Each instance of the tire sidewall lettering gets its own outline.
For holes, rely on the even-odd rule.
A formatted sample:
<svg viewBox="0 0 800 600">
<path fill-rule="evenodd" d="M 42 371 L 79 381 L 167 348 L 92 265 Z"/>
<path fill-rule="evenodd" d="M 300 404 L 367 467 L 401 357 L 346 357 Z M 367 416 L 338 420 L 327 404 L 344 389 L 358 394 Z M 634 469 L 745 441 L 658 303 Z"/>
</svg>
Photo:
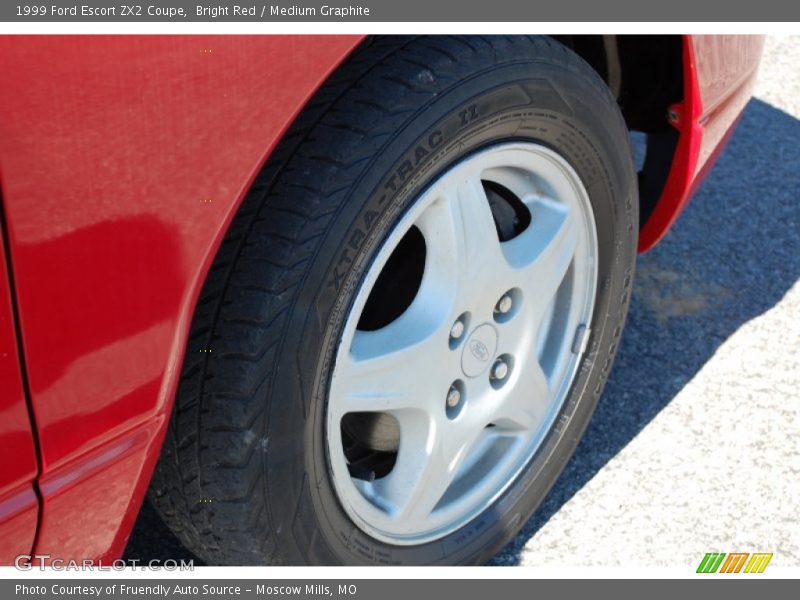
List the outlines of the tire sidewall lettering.
<svg viewBox="0 0 800 600">
<path fill-rule="evenodd" d="M 442 539 L 414 548 L 391 546 L 372 539 L 350 522 L 332 488 L 325 445 L 326 393 L 341 330 L 364 275 L 388 232 L 436 175 L 469 154 L 509 139 L 537 141 L 560 152 L 578 172 L 599 209 L 605 211 L 611 224 L 605 240 L 598 240 L 607 247 L 620 227 L 614 199 L 622 187 L 620 174 L 602 159 L 596 136 L 588 135 L 571 110 L 558 106 L 565 112 L 536 105 L 530 97 L 530 81 L 515 86 L 506 84 L 465 100 L 441 116 L 398 155 L 388 160 L 393 166 L 366 195 L 356 217 L 338 243 L 325 278 L 313 302 L 318 328 L 305 335 L 308 350 L 303 356 L 316 356 L 316 373 L 305 439 L 315 450 L 306 459 L 306 468 L 317 483 L 312 493 L 317 512 L 324 516 L 319 523 L 333 551 L 347 562 L 356 558 L 374 564 L 401 564 L 420 560 L 421 551 L 434 563 L 446 556 L 459 561 L 485 550 L 486 542 L 498 536 L 498 520 L 489 518 L 491 513 L 506 514 L 511 518 L 527 519 L 538 504 L 539 487 L 549 485 L 564 465 L 551 459 L 560 441 L 578 437 L 585 423 L 576 418 L 588 410 L 590 415 L 598 394 L 585 392 L 598 381 L 605 382 L 608 370 L 596 368 L 590 357 L 598 354 L 597 344 L 606 344 L 606 325 L 599 316 L 619 312 L 610 300 L 612 289 L 601 290 L 609 274 L 600 272 L 597 306 L 590 349 L 580 367 L 573 390 L 543 446 L 518 478 L 527 484 L 512 486 L 488 511 L 459 530 Z M 384 149 L 382 158 L 392 154 L 391 148 Z M 606 251 L 605 264 L 613 264 Z M 354 194 L 363 193 L 363 185 Z M 633 249 L 635 241 L 626 243 Z"/>
</svg>

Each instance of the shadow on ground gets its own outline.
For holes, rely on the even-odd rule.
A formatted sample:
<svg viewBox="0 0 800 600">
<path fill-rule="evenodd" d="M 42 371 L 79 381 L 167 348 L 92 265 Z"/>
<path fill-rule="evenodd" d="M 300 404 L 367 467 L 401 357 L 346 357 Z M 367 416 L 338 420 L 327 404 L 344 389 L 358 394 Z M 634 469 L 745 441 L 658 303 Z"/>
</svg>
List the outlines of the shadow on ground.
<svg viewBox="0 0 800 600">
<path fill-rule="evenodd" d="M 570 463 L 533 518 L 491 564 L 518 565 L 522 547 L 557 511 L 656 416 L 712 357 L 718 347 L 742 325 L 773 307 L 800 277 L 800 124 L 799 120 L 755 98 L 748 106 L 739 127 L 703 186 L 665 239 L 654 250 L 640 257 L 629 318 L 612 374 L 592 420 Z"/>
<path fill-rule="evenodd" d="M 712 356 L 718 347 L 743 324 L 774 306 L 800 277 L 800 121 L 761 101 L 751 101 L 735 135 L 698 194 L 661 245 L 640 259 L 629 319 L 613 372 L 593 419 L 572 460 L 533 518 L 491 564 L 518 565 L 522 547 L 558 510 L 657 415 Z M 141 561 L 194 558 L 167 529 L 150 506 L 144 505 L 124 557 Z"/>
</svg>

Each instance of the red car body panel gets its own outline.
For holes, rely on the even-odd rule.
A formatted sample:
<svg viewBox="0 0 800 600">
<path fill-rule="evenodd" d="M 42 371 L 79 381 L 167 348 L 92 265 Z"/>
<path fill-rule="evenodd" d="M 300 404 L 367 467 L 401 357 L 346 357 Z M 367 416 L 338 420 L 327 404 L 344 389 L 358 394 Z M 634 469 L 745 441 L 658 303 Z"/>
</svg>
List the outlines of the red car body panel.
<svg viewBox="0 0 800 600">
<path fill-rule="evenodd" d="M 23 535 L 13 549 L 65 558 L 113 560 L 122 554 L 155 465 L 176 389 L 194 306 L 214 255 L 235 212 L 254 177 L 281 136 L 315 90 L 362 39 L 357 36 L 174 36 L 5 37 L 0 38 L 0 165 L 8 239 L 29 392 L 38 437 L 40 512 L 35 547 Z M 678 109 L 679 147 L 665 193 L 642 233 L 641 249 L 652 247 L 677 216 L 717 145 L 747 99 L 761 41 L 721 36 L 720 41 L 686 38 L 686 96 Z M 0 540 L 8 539 L 11 525 L 1 517 L 5 487 L 32 491 L 36 470 L 27 412 L 16 430 L 28 432 L 13 449 L 18 475 L 3 472 L 0 481 Z M 745 60 L 729 77 L 736 85 L 713 84 L 720 72 L 706 70 L 701 59 L 709 47 L 724 54 L 727 44 L 743 44 Z M 12 402 L 0 403 L 0 410 L 24 410 L 22 385 L 16 393 L 11 382 Z M 0 348 L 17 347 L 13 337 L 6 342 L 0 305 Z M 0 449 L 14 431 L 0 427 Z M 36 496 L 28 495 L 25 506 L 36 514 Z M 0 541 L 0 563 L 9 561 L 4 543 Z M 0 304 L 9 301 L 9 292 L 0 288 Z M 9 397 L 3 376 L 2 398 Z M 728 69 L 723 59 L 713 68 Z"/>
<path fill-rule="evenodd" d="M 34 487 L 34 480 L 38 471 L 36 454 L 19 361 L 19 348 L 15 330 L 10 281 L 7 271 L 2 236 L 0 231 L 0 464 L 2 468 L 0 472 L 0 565 L 11 564 L 17 554 L 28 553 L 33 544 L 37 526 L 38 502 Z"/>
<path fill-rule="evenodd" d="M 0 91 L 0 169 L 30 392 L 38 432 L 42 469 L 38 484 L 44 501 L 35 553 L 64 557 L 115 559 L 122 553 L 156 461 L 176 386 L 194 306 L 215 252 L 252 179 L 306 100 L 360 41 L 359 37 L 246 36 L 90 37 L 7 37 L 0 38 L 0 69 L 5 75 Z"/>
<path fill-rule="evenodd" d="M 672 109 L 675 116 L 674 124 L 680 133 L 675 155 L 665 187 L 654 210 L 640 231 L 639 252 L 648 251 L 663 237 L 680 214 L 713 164 L 735 126 L 741 113 L 751 96 L 765 39 L 761 36 L 704 35 L 706 36 L 684 36 L 684 100 Z"/>
</svg>

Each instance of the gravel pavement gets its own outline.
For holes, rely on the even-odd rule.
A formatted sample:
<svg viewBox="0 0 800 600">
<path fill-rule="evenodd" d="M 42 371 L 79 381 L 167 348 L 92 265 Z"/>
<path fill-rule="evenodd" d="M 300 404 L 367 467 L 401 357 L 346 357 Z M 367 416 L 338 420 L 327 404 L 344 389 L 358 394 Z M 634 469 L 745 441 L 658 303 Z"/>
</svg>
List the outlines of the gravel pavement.
<svg viewBox="0 0 800 600">
<path fill-rule="evenodd" d="M 800 221 L 800 37 L 769 38 L 756 91 L 731 142 L 695 198 L 659 246 L 640 258 L 629 319 L 613 372 L 596 413 L 572 461 L 536 515 L 493 562 L 500 565 L 605 566 L 696 566 L 707 551 L 775 552 L 771 565 L 800 567 Z M 128 558 L 191 558 L 146 504 L 125 553 Z"/>
</svg>

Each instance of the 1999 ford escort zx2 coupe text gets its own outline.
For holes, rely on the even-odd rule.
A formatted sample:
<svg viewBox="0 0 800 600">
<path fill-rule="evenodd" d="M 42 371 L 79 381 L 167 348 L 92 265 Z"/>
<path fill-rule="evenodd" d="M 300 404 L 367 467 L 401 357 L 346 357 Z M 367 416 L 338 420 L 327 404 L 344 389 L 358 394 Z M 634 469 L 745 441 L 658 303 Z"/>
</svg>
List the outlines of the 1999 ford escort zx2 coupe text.
<svg viewBox="0 0 800 600">
<path fill-rule="evenodd" d="M 188 549 L 212 564 L 465 564 L 485 562 L 525 524 L 565 465 L 587 425 L 612 365 L 630 299 L 636 253 L 650 248 L 665 234 L 712 163 L 750 96 L 764 40 L 746 36 L 403 37 L 295 36 L 0 37 L 0 163 L 3 244 L 0 251 L 0 564 L 11 564 L 20 555 L 111 561 L 121 556 L 146 492 L 163 519 Z M 637 174 L 629 141 L 632 130 L 646 134 L 646 156 Z"/>
</svg>

